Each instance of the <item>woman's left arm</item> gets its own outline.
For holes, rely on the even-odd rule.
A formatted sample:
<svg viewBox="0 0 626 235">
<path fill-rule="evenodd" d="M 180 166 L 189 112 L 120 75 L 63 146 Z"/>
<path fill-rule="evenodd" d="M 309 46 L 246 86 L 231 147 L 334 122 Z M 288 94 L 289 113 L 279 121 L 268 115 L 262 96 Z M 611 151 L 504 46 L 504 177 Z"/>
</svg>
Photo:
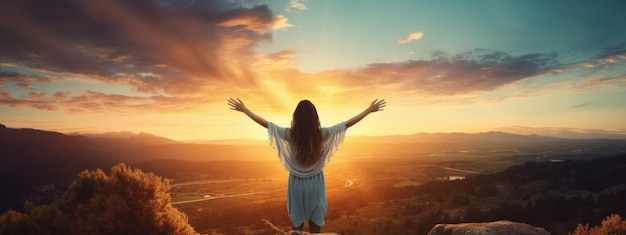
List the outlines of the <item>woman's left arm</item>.
<svg viewBox="0 0 626 235">
<path fill-rule="evenodd" d="M 250 111 L 239 98 L 235 99 L 231 98 L 228 101 L 228 106 L 229 104 L 231 110 L 239 111 L 244 113 L 245 114 L 254 121 L 260 125 L 266 128 L 268 128 L 268 122 L 263 118 Z"/>
</svg>

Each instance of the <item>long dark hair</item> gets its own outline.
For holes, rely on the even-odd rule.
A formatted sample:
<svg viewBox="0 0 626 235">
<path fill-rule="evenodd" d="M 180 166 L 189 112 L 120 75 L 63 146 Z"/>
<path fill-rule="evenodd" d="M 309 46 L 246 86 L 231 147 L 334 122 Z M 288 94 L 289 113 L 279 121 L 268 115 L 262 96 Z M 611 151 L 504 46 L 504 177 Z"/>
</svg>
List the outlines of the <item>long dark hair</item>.
<svg viewBox="0 0 626 235">
<path fill-rule="evenodd" d="M 321 158 L 323 141 L 320 122 L 315 106 L 308 100 L 301 100 L 297 106 L 293 114 L 291 133 L 291 140 L 295 148 L 296 160 L 302 166 L 309 166 L 315 163 Z"/>
</svg>

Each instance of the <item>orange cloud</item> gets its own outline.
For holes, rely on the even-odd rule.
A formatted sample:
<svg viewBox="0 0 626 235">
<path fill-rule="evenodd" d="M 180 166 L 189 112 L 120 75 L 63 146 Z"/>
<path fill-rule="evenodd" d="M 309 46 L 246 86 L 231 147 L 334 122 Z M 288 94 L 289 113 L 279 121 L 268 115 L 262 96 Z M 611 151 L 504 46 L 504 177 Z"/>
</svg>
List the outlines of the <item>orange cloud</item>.
<svg viewBox="0 0 626 235">
<path fill-rule="evenodd" d="M 0 4 L 3 11 L 0 22 L 4 30 L 0 45 L 1 50 L 0 61 L 19 65 L 46 72 L 63 73 L 106 82 L 123 82 L 134 86 L 138 90 L 146 92 L 163 92 L 173 94 L 181 94 L 187 92 L 199 92 L 208 86 L 215 86 L 223 82 L 249 82 L 252 78 L 242 73 L 240 64 L 246 64 L 253 54 L 252 50 L 258 41 L 271 39 L 268 30 L 278 27 L 287 27 L 286 18 L 276 18 L 266 6 L 247 8 L 212 1 L 194 2 L 190 4 L 173 2 L 97 0 L 93 1 L 58 1 L 54 3 L 26 0 L 15 2 L 4 2 Z M 140 74 L 156 74 L 150 80 Z"/>
<path fill-rule="evenodd" d="M 285 29 L 293 27 L 294 25 L 288 23 L 288 19 L 284 16 L 282 15 L 278 15 L 275 20 L 272 26 L 272 29 L 275 30 L 285 30 Z"/>
<path fill-rule="evenodd" d="M 26 89 L 33 90 L 33 84 L 37 82 L 42 82 L 46 83 L 51 81 L 49 78 L 38 75 L 26 75 L 11 71 L 4 70 L 0 66 L 0 85 L 3 85 L 9 82 L 14 82 L 18 86 Z"/>
<path fill-rule="evenodd" d="M 46 99 L 47 95 L 45 93 L 37 92 L 31 92 L 23 98 L 27 99 L 35 101 L 41 101 Z"/>
<path fill-rule="evenodd" d="M 214 102 L 222 102 L 226 97 L 239 96 L 253 103 L 265 105 L 260 108 L 282 112 L 291 110 L 290 100 L 311 99 L 333 106 L 338 106 L 350 103 L 358 99 L 373 100 L 372 94 L 381 97 L 403 97 L 409 99 L 421 99 L 431 97 L 445 97 L 464 96 L 492 91 L 511 83 L 552 71 L 557 66 L 552 55 L 534 54 L 515 56 L 495 51 L 477 50 L 458 55 L 450 56 L 442 54 L 431 60 L 408 61 L 396 63 L 379 63 L 352 70 L 333 70 L 316 73 L 303 73 L 294 69 L 294 51 L 283 51 L 268 55 L 256 54 L 252 64 L 237 64 L 243 69 L 239 70 L 258 82 L 254 85 L 219 82 L 208 83 L 203 79 L 191 77 L 182 78 L 185 82 L 181 84 L 173 78 L 182 75 L 171 72 L 169 67 L 163 68 L 155 67 L 150 73 L 121 76 L 117 78 L 120 82 L 125 82 L 140 91 L 156 92 L 155 87 L 170 85 L 165 94 L 139 97 L 115 95 L 93 92 L 62 93 L 47 97 L 46 101 L 56 108 L 62 107 L 75 112 L 84 111 L 97 112 L 106 110 L 124 112 L 131 110 L 148 110 L 166 112 L 189 110 Z M 35 99 L 24 98 L 22 104 L 34 107 L 27 102 Z"/>
<path fill-rule="evenodd" d="M 4 91 L 0 91 L 0 100 L 9 100 L 13 98 L 12 94 L 8 92 Z"/>
</svg>

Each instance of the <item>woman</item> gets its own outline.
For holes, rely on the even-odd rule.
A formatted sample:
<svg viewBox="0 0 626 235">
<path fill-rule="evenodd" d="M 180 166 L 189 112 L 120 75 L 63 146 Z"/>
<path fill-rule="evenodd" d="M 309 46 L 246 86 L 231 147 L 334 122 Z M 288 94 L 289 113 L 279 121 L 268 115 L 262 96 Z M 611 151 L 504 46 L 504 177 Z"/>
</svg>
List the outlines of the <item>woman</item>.
<svg viewBox="0 0 626 235">
<path fill-rule="evenodd" d="M 242 112 L 260 125 L 268 129 L 271 146 L 278 150 L 278 155 L 281 162 L 290 173 L 287 191 L 287 209 L 292 222 L 293 230 L 302 231 L 304 222 L 309 221 L 309 229 L 311 233 L 319 233 L 324 224 L 324 220 L 327 210 L 327 205 L 323 169 L 337 149 L 338 145 L 343 141 L 345 130 L 358 122 L 372 112 L 382 111 L 386 104 L 385 100 L 375 100 L 362 112 L 348 120 L 327 128 L 321 128 L 319 118 L 315 106 L 308 100 L 301 100 L 293 113 L 291 128 L 284 128 L 266 120 L 249 110 L 239 98 L 235 99 L 229 98 L 228 103 L 230 109 Z"/>
</svg>

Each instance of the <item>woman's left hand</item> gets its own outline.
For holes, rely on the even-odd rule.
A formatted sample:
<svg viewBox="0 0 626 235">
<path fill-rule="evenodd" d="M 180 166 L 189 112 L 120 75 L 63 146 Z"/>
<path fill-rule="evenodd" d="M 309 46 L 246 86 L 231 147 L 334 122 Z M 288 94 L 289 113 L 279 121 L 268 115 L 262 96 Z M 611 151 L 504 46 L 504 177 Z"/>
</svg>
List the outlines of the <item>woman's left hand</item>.
<svg viewBox="0 0 626 235">
<path fill-rule="evenodd" d="M 228 105 L 229 105 L 231 110 L 233 110 L 243 112 L 247 109 L 242 101 L 238 98 L 236 100 L 232 98 L 231 97 L 228 101 Z"/>
</svg>

